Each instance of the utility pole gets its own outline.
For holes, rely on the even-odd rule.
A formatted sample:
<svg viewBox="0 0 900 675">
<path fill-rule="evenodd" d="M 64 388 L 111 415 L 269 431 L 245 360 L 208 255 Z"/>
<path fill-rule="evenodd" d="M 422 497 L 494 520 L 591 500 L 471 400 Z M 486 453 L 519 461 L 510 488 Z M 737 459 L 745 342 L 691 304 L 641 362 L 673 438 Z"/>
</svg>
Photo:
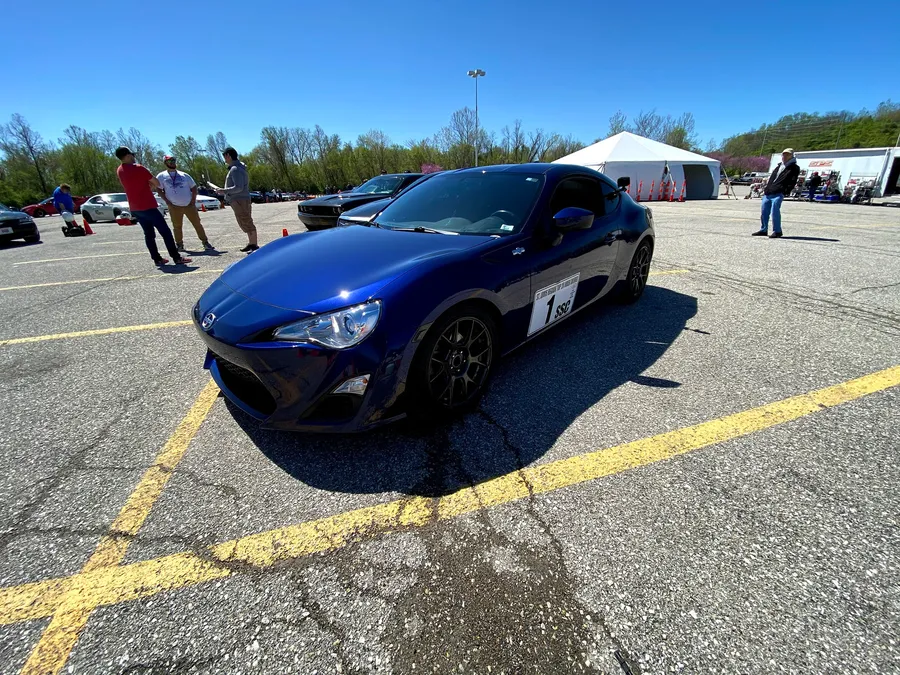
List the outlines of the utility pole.
<svg viewBox="0 0 900 675">
<path fill-rule="evenodd" d="M 466 74 L 475 80 L 475 131 L 474 154 L 474 163 L 476 168 L 478 165 L 478 141 L 479 143 L 478 132 L 479 127 L 478 118 L 478 77 L 482 77 L 486 74 L 484 70 L 477 69 L 475 70 L 469 70 Z"/>
</svg>

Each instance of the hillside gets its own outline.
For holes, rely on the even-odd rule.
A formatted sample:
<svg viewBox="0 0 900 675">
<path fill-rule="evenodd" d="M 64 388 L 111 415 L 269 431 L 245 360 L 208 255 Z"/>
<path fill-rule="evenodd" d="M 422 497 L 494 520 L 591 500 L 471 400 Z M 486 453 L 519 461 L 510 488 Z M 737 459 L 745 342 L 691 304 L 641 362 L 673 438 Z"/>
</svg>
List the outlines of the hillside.
<svg viewBox="0 0 900 675">
<path fill-rule="evenodd" d="M 900 105 L 889 100 L 879 104 L 875 111 L 862 110 L 858 114 L 845 111 L 822 114 L 798 113 L 784 116 L 774 123 L 725 139 L 721 149 L 724 154 L 737 157 L 768 156 L 789 146 L 798 151 L 813 150 L 895 146 L 900 134 Z"/>
</svg>

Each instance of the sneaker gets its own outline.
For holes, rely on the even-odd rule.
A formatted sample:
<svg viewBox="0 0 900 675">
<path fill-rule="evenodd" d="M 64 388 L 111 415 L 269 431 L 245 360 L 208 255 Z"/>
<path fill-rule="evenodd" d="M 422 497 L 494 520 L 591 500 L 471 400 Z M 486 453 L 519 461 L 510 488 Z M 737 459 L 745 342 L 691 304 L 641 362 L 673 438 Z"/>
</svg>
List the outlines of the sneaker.
<svg viewBox="0 0 900 675">
<path fill-rule="evenodd" d="M 157 266 L 161 266 L 165 265 L 169 263 L 169 260 L 165 258 L 161 258 L 155 261 L 154 261 Z"/>
<path fill-rule="evenodd" d="M 772 232 L 769 236 L 769 238 L 779 238 L 783 236 L 783 233 L 781 232 Z"/>
<path fill-rule="evenodd" d="M 215 250 L 215 248 L 210 242 L 206 241 L 207 242 L 203 242 L 204 251 L 205 250 Z"/>
<path fill-rule="evenodd" d="M 249 244 L 239 250 L 242 252 L 248 253 L 258 249 L 259 247 L 255 245 Z"/>
<path fill-rule="evenodd" d="M 754 232 L 753 232 L 751 236 L 767 236 L 767 230 L 758 230 Z"/>
<path fill-rule="evenodd" d="M 183 243 L 178 243 L 176 246 L 177 251 L 181 252 L 185 252 L 186 249 L 185 248 Z"/>
<path fill-rule="evenodd" d="M 182 256 L 178 259 L 175 260 L 175 264 L 185 264 L 193 262 L 191 258 Z"/>
</svg>

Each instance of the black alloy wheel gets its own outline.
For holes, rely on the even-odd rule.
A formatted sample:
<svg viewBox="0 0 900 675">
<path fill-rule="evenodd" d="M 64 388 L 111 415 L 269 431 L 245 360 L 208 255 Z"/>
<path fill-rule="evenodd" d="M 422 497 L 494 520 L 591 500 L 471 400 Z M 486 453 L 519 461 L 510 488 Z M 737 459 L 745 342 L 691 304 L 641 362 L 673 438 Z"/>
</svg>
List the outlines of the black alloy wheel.
<svg viewBox="0 0 900 675">
<path fill-rule="evenodd" d="M 652 257 L 652 248 L 649 242 L 645 241 L 640 244 L 633 257 L 629 270 L 623 294 L 623 298 L 625 302 L 635 302 L 640 298 L 646 288 Z"/>
<path fill-rule="evenodd" d="M 39 218 L 43 217 L 47 214 L 46 213 L 43 209 L 39 208 L 36 208 L 33 213 L 33 217 Z"/>
<path fill-rule="evenodd" d="M 411 374 L 412 402 L 414 417 L 427 418 L 454 413 L 470 407 L 479 400 L 485 389 L 491 372 L 497 346 L 497 330 L 491 314 L 476 307 L 471 306 L 453 310 L 437 321 L 428 334 L 419 349 L 416 366 Z"/>
</svg>

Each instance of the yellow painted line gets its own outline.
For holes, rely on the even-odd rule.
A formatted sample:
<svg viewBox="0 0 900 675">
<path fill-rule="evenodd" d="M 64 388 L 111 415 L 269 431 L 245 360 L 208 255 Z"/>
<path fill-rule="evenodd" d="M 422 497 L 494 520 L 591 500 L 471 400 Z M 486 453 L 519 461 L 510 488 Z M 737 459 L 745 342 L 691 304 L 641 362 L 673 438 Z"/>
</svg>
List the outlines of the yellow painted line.
<svg viewBox="0 0 900 675">
<path fill-rule="evenodd" d="M 47 617 L 58 610 L 68 589 L 84 608 L 110 605 L 152 596 L 162 592 L 227 577 L 241 567 L 267 568 L 275 563 L 343 547 L 355 541 L 369 539 L 394 531 L 423 526 L 488 507 L 509 503 L 536 494 L 565 488 L 648 465 L 769 428 L 900 385 L 900 365 L 853 380 L 724 417 L 622 445 L 532 467 L 484 482 L 438 499 L 418 497 L 393 501 L 291 526 L 282 527 L 211 546 L 202 553 L 184 552 L 122 566 L 101 568 L 82 574 L 0 589 L 0 625 Z"/>
<path fill-rule="evenodd" d="M 103 335 L 148 330 L 169 328 L 190 325 L 192 320 L 181 320 L 177 321 L 100 329 L 45 335 L 0 340 L 0 347 L 28 343 Z"/>
<path fill-rule="evenodd" d="M 109 257 L 117 257 L 125 255 L 139 255 L 146 254 L 146 251 L 142 251 L 138 252 L 128 252 L 109 254 L 101 254 L 82 256 L 77 256 L 52 259 L 45 259 L 29 261 L 25 261 L 13 263 L 14 266 L 53 262 L 98 258 Z"/>
<path fill-rule="evenodd" d="M 83 567 L 80 576 L 117 566 L 123 559 L 129 545 L 143 524 L 215 401 L 219 391 L 214 382 L 210 381 L 197 398 L 191 408 L 158 454 L 154 463 L 145 473 L 110 527 L 110 532 L 101 539 L 93 554 Z M 22 675 L 54 675 L 62 669 L 90 615 L 97 605 L 85 604 L 83 596 L 78 589 L 70 585 L 67 591 L 57 596 L 58 605 L 51 620 L 21 671 Z"/>
<path fill-rule="evenodd" d="M 41 283 L 17 286 L 5 287 L 0 287 L 0 292 L 18 290 L 71 285 L 75 284 L 94 283 L 99 283 L 115 281 L 123 281 L 150 278 L 175 278 L 187 275 L 222 273 L 225 269 L 198 269 L 176 274 L 168 274 L 160 272 L 155 274 L 138 275 L 74 280 L 66 281 Z"/>
</svg>

